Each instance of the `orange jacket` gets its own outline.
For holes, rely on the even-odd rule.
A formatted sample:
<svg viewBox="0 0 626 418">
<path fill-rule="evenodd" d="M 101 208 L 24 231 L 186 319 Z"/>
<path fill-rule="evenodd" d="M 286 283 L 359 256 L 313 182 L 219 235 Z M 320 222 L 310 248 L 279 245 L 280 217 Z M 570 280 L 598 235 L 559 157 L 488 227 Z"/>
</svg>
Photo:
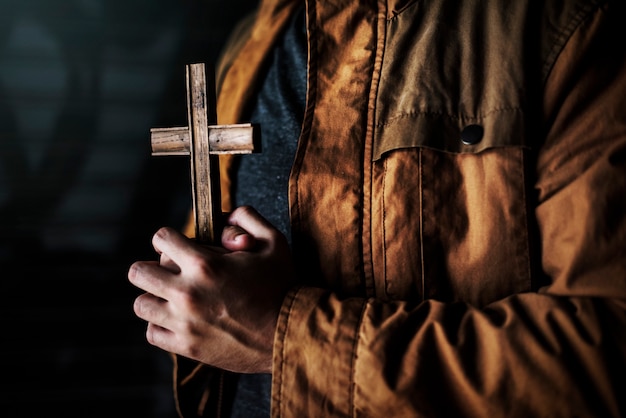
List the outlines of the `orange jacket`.
<svg viewBox="0 0 626 418">
<path fill-rule="evenodd" d="M 294 253 L 302 284 L 285 298 L 275 337 L 271 415 L 286 417 L 364 416 L 497 417 L 625 416 L 626 339 L 626 53 L 619 43 L 626 34 L 626 13 L 618 1 L 459 1 L 455 0 L 323 1 L 307 1 L 309 48 L 307 107 L 289 186 Z M 244 122 L 261 64 L 297 2 L 290 0 L 265 0 L 248 27 L 240 31 L 220 67 L 219 123 Z M 229 209 L 232 166 L 228 157 L 221 164 L 225 209 Z M 195 398 L 184 394 L 193 387 L 193 376 L 178 388 L 179 401 L 196 408 Z"/>
</svg>

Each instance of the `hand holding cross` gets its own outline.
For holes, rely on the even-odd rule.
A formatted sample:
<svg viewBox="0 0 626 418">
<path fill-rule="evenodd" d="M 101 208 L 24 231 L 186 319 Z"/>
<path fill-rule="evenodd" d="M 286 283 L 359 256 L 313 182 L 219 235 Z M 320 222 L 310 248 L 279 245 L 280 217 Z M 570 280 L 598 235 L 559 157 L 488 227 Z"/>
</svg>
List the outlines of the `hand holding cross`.
<svg viewBox="0 0 626 418">
<path fill-rule="evenodd" d="M 214 76 L 213 71 L 205 71 L 204 63 L 186 65 L 187 108 L 188 112 L 188 126 L 171 128 L 151 128 L 152 156 L 173 155 L 190 155 L 193 212 L 197 240 L 206 243 L 216 243 L 221 212 L 221 203 L 219 177 L 219 154 L 247 154 L 255 152 L 255 145 L 259 130 L 253 124 L 216 125 L 215 97 Z"/>
<path fill-rule="evenodd" d="M 177 378 L 189 378 L 178 363 L 182 357 L 201 363 L 191 365 L 197 369 L 209 365 L 208 372 L 218 380 L 222 373 L 213 373 L 212 368 L 242 373 L 272 373 L 273 339 L 282 302 L 294 278 L 290 251 L 286 238 L 259 214 L 249 207 L 235 209 L 230 215 L 222 236 L 216 224 L 221 217 L 218 154 L 254 152 L 255 136 L 258 132 L 252 124 L 216 126 L 213 86 L 207 91 L 207 79 L 203 64 L 187 65 L 188 127 L 151 129 L 152 155 L 190 155 L 194 215 L 197 240 L 204 244 L 222 245 L 226 251 L 218 251 L 193 242 L 171 228 L 160 228 L 152 238 L 152 244 L 159 256 L 159 261 L 137 261 L 129 268 L 129 282 L 146 292 L 135 299 L 134 309 L 137 316 L 148 323 L 146 339 L 152 344 L 176 355 Z"/>
</svg>

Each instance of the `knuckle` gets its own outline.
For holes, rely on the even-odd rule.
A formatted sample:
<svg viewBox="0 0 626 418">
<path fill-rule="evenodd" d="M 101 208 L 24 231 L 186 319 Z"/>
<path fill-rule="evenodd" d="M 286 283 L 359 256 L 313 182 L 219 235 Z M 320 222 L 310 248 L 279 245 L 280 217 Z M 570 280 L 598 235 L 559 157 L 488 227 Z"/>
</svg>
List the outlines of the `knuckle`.
<svg viewBox="0 0 626 418">
<path fill-rule="evenodd" d="M 215 277 L 217 269 L 219 269 L 219 257 L 206 257 L 200 254 L 196 254 L 196 255 L 190 258 L 187 267 L 189 272 L 191 276 L 196 278 L 198 282 L 202 282 L 208 280 L 210 281 L 211 278 Z"/>
<path fill-rule="evenodd" d="M 236 208 L 233 212 L 232 216 L 238 218 L 248 218 L 257 216 L 258 213 L 254 207 L 250 205 L 244 205 Z"/>
<path fill-rule="evenodd" d="M 180 308 L 186 312 L 190 312 L 194 310 L 194 307 L 198 298 L 193 290 L 176 289 L 175 299 Z"/>
<path fill-rule="evenodd" d="M 170 235 L 171 235 L 172 231 L 172 228 L 170 227 L 165 226 L 158 229 L 155 234 L 156 236 L 163 237 Z"/>
<path fill-rule="evenodd" d="M 209 263 L 205 258 L 197 254 L 189 258 L 189 268 L 193 270 L 194 273 L 199 274 L 205 274 L 209 269 Z"/>
<path fill-rule="evenodd" d="M 236 209 L 236 211 L 248 214 L 254 213 L 254 211 L 255 211 L 251 205 L 242 205 Z"/>
<path fill-rule="evenodd" d="M 199 358 L 201 356 L 202 352 L 196 345 L 190 344 L 188 344 L 183 347 L 185 351 L 188 355 L 188 357 L 195 359 Z"/>
<path fill-rule="evenodd" d="M 206 291 L 198 287 L 193 287 L 176 289 L 172 299 L 181 311 L 186 313 L 189 317 L 198 317 L 202 311 L 205 304 L 207 303 L 205 299 Z M 185 331 L 192 331 L 190 328 Z"/>
<path fill-rule="evenodd" d="M 268 233 L 270 238 L 274 243 L 281 244 L 284 242 L 282 241 L 286 242 L 286 238 L 285 237 L 279 230 L 273 228 L 268 231 Z"/>
<path fill-rule="evenodd" d="M 176 345 L 178 351 L 184 355 L 190 358 L 197 358 L 200 352 L 198 345 L 193 337 L 194 333 L 193 329 L 189 326 L 182 328 L 182 332 L 177 340 Z"/>
<path fill-rule="evenodd" d="M 160 227 L 154 234 L 152 240 L 153 244 L 158 241 L 161 240 L 167 240 L 169 236 L 171 236 L 174 230 L 170 227 Z"/>
</svg>

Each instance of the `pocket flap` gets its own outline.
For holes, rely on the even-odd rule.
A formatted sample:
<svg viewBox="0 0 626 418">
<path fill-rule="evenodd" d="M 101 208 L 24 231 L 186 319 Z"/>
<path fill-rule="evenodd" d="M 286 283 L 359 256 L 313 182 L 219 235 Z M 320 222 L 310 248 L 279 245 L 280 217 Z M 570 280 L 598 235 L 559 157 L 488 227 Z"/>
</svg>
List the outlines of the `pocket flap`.
<svg viewBox="0 0 626 418">
<path fill-rule="evenodd" d="M 386 153 L 393 150 L 416 147 L 425 147 L 452 153 L 477 153 L 489 148 L 513 146 L 528 146 L 525 142 L 526 134 L 523 113 L 520 109 L 504 109 L 491 112 L 483 116 L 470 118 L 464 117 L 453 117 L 447 114 L 434 112 L 405 115 L 376 126 L 374 145 L 374 160 L 378 160 Z"/>
</svg>

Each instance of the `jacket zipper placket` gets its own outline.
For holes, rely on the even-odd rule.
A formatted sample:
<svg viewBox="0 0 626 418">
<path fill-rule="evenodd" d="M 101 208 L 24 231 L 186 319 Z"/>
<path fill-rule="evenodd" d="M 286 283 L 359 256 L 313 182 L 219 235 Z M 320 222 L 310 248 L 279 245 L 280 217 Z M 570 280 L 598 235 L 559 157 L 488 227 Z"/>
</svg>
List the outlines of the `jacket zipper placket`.
<svg viewBox="0 0 626 418">
<path fill-rule="evenodd" d="M 376 278 L 373 262 L 373 237 L 372 210 L 373 204 L 372 200 L 373 192 L 373 147 L 376 119 L 376 102 L 382 67 L 386 34 L 386 26 L 387 4 L 386 0 L 377 0 L 376 22 L 372 32 L 376 40 L 376 49 L 373 57 L 374 61 L 367 105 L 367 120 L 366 137 L 364 141 L 363 162 L 363 210 L 363 231 L 362 235 L 363 269 L 366 297 L 376 297 L 376 280 L 385 280 L 384 276 Z"/>
</svg>

